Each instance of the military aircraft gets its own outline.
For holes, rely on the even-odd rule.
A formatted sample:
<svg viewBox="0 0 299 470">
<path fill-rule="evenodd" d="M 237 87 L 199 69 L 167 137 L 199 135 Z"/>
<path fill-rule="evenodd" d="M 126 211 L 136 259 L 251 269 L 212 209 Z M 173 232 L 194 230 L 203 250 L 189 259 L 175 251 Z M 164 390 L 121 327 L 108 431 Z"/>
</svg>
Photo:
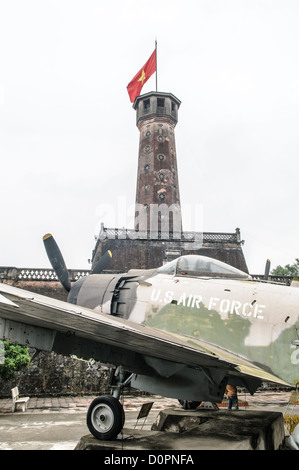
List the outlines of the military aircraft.
<svg viewBox="0 0 299 470">
<path fill-rule="evenodd" d="M 87 359 L 91 358 L 113 366 L 112 394 L 93 399 L 87 413 L 87 424 L 90 431 L 97 439 L 111 439 L 117 436 L 123 427 L 125 419 L 123 408 L 119 400 L 123 387 L 129 383 L 134 388 L 186 402 L 193 408 L 203 401 L 221 403 L 227 383 L 245 387 L 252 395 L 264 380 L 292 387 L 298 377 L 299 349 L 299 288 L 253 281 L 249 275 L 215 259 L 196 255 L 182 256 L 156 269 L 144 270 L 133 270 L 120 274 L 102 273 L 112 255 L 108 251 L 89 274 L 71 285 L 63 258 L 53 236 L 48 233 L 43 239 L 52 266 L 62 284 L 69 293 L 67 303 L 0 283 L 0 338 L 48 351 Z"/>
</svg>

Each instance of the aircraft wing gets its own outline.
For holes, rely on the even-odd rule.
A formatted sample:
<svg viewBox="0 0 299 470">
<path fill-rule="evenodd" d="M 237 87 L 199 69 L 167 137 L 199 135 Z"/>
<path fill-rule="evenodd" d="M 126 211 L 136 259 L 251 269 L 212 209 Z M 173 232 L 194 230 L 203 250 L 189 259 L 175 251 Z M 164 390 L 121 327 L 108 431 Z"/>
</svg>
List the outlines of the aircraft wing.
<svg viewBox="0 0 299 470">
<path fill-rule="evenodd" d="M 141 325 L 82 307 L 0 283 L 0 340 L 7 340 L 34 347 L 41 350 L 52 351 L 66 355 L 72 354 L 84 359 L 92 358 L 106 364 L 122 365 L 132 372 L 150 375 L 150 368 L 145 358 L 152 358 L 157 359 L 166 364 L 196 368 L 218 368 L 232 371 L 237 374 L 254 376 L 263 380 L 269 380 L 286 384 L 278 379 L 234 354 L 211 345 L 163 332 L 154 328 Z M 173 368 L 169 366 L 169 375 L 171 375 Z"/>
</svg>

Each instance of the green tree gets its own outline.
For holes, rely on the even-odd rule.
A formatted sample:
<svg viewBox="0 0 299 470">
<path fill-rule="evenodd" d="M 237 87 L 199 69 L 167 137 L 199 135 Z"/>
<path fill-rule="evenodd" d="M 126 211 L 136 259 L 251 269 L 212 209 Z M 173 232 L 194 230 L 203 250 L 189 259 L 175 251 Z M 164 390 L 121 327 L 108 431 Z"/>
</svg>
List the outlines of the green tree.
<svg viewBox="0 0 299 470">
<path fill-rule="evenodd" d="M 16 373 L 29 364 L 30 360 L 30 356 L 27 348 L 24 347 L 17 344 L 14 344 L 4 340 L 4 363 L 0 365 L 0 380 L 8 381 L 14 379 L 16 375 Z"/>
<path fill-rule="evenodd" d="M 297 257 L 292 265 L 288 264 L 283 267 L 279 265 L 271 272 L 272 275 L 283 276 L 289 276 L 298 277 L 299 275 L 299 260 Z"/>
</svg>

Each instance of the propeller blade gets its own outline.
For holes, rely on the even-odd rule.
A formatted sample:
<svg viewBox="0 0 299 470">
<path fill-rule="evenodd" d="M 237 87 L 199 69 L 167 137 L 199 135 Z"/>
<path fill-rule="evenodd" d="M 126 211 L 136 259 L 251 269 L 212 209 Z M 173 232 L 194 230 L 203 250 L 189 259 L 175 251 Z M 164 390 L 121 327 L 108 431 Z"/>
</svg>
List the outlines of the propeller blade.
<svg viewBox="0 0 299 470">
<path fill-rule="evenodd" d="M 110 250 L 108 250 L 100 259 L 92 270 L 91 274 L 100 274 L 106 267 L 109 263 L 112 257 L 112 254 Z"/>
<path fill-rule="evenodd" d="M 46 234 L 43 238 L 44 245 L 50 262 L 60 282 L 68 293 L 71 289 L 71 284 L 69 278 L 68 271 L 66 267 L 65 263 L 59 248 L 55 240 L 51 234 Z"/>
<path fill-rule="evenodd" d="M 268 258 L 266 264 L 265 268 L 264 279 L 264 280 L 268 280 L 270 270 L 271 262 Z"/>
</svg>

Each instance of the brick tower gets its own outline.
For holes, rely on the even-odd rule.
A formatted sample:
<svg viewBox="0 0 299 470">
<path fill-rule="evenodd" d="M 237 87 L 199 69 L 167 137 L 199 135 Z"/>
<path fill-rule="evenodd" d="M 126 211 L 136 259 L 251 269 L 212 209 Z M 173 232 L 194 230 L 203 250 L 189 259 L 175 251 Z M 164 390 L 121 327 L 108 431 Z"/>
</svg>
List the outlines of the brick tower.
<svg viewBox="0 0 299 470">
<path fill-rule="evenodd" d="M 133 107 L 136 111 L 136 123 L 140 133 L 136 196 L 135 230 L 150 233 L 152 238 L 167 238 L 180 237 L 182 229 L 181 218 L 181 211 L 174 130 L 177 123 L 180 102 L 172 93 L 150 92 L 136 98 Z"/>
</svg>

